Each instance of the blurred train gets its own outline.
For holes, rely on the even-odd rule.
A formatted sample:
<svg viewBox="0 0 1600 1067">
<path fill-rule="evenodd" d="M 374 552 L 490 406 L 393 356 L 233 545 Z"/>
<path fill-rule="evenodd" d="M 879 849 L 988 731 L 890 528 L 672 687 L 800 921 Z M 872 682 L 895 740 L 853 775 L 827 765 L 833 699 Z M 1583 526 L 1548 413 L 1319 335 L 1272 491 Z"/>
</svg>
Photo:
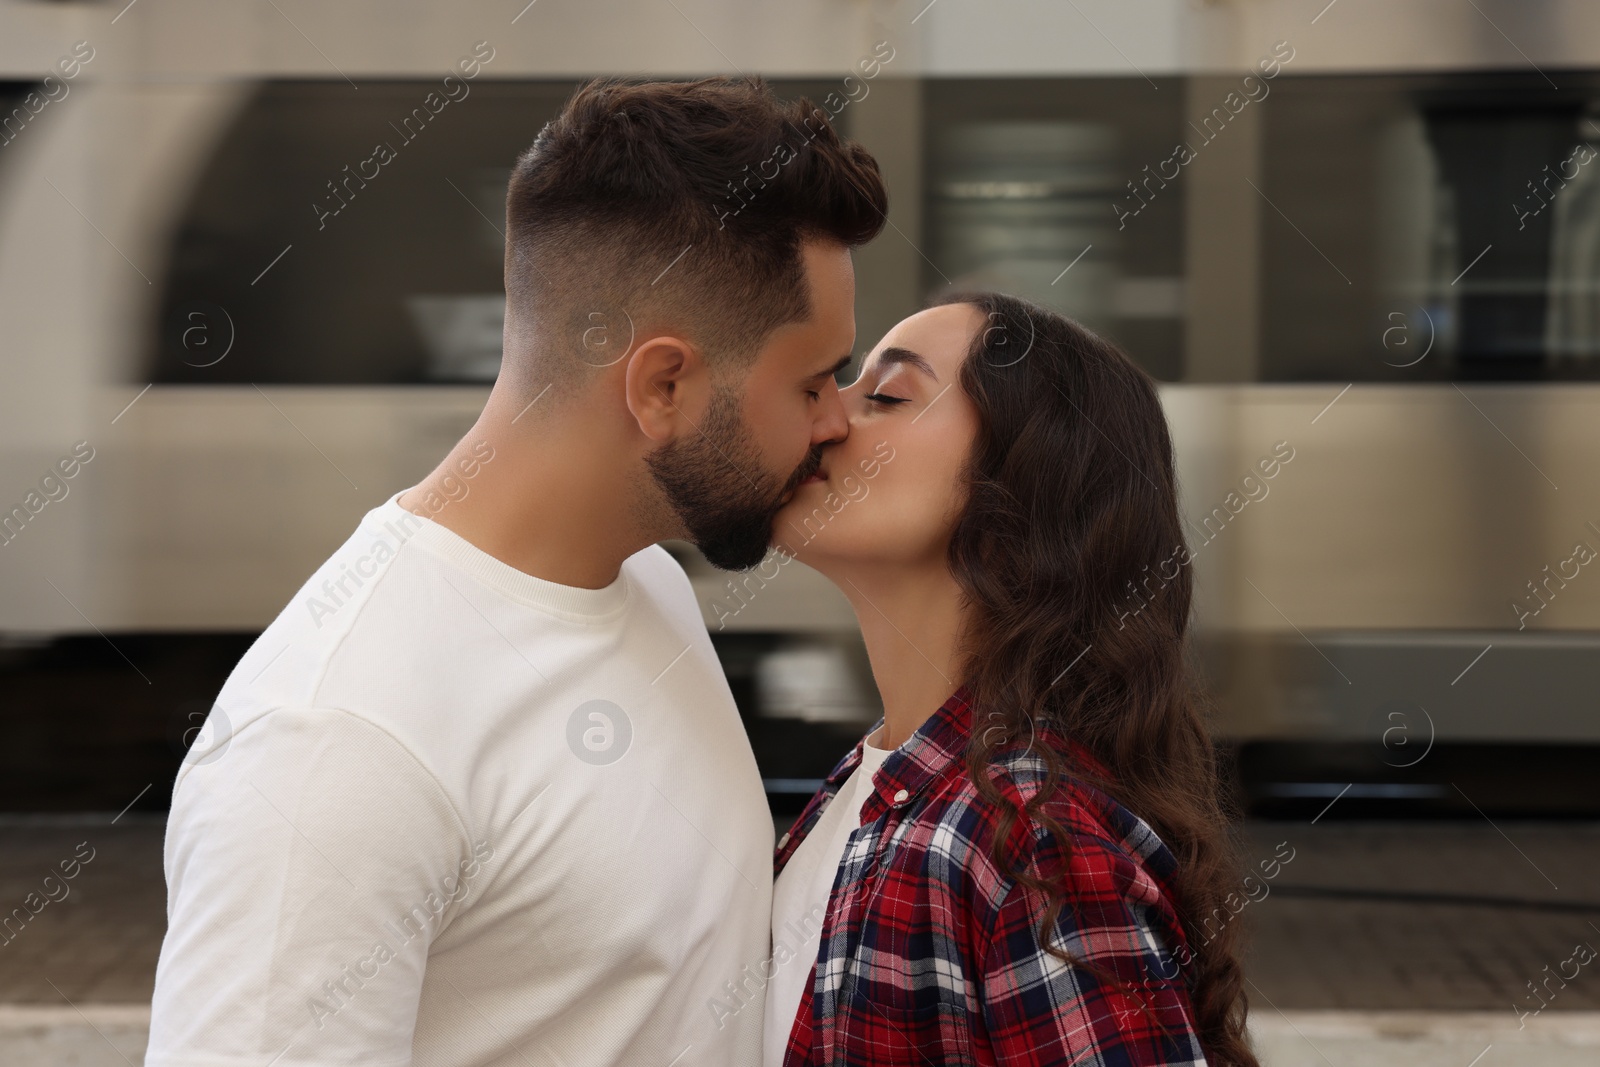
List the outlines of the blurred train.
<svg viewBox="0 0 1600 1067">
<path fill-rule="evenodd" d="M 508 167 L 583 76 L 761 71 L 783 95 L 808 95 L 878 156 L 892 191 L 891 228 L 858 256 L 858 354 L 930 295 L 952 286 L 997 286 L 1066 312 L 1117 341 L 1157 378 L 1175 435 L 1197 581 L 1197 660 L 1246 801 L 1254 810 L 1596 812 L 1600 713 L 1600 252 L 1600 16 L 1580 4 L 1296 4 L 997 4 L 984 17 L 952 5 L 600 4 L 583 17 L 530 5 L 470 5 L 460 13 L 321 13 L 312 5 L 52 5 L 0 2 L 0 221 L 0 656 L 13 767 L 34 793 L 85 731 L 108 738 L 84 764 L 116 769 L 119 739 L 180 736 L 236 654 L 367 509 L 424 474 L 475 417 L 499 362 L 503 193 Z M 729 577 L 673 544 L 691 576 L 757 746 L 775 808 L 805 794 L 877 710 L 853 618 L 840 595 L 801 567 Z M 767 20 L 761 32 L 729 28 L 734 8 Z"/>
</svg>

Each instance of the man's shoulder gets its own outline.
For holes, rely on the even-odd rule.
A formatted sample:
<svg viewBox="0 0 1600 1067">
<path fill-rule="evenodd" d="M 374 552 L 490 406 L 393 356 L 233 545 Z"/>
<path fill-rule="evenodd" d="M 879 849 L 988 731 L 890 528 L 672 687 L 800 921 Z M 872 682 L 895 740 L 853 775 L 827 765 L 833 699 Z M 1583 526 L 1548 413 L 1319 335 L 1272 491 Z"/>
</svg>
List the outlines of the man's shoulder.
<svg viewBox="0 0 1600 1067">
<path fill-rule="evenodd" d="M 250 704 L 216 704 L 197 734 L 174 782 L 174 797 L 248 796 L 251 790 L 272 792 L 272 783 L 320 781 L 330 795 L 344 796 L 358 779 L 371 778 L 363 793 L 376 795 L 375 782 L 406 792 L 432 795 L 455 817 L 455 807 L 431 762 L 399 725 L 362 710 L 327 705 L 260 701 Z"/>
<path fill-rule="evenodd" d="M 640 585 L 645 596 L 668 611 L 679 614 L 690 613 L 699 619 L 700 613 L 692 584 L 684 568 L 675 555 L 661 544 L 652 544 L 628 557 L 623 566 L 630 579 Z"/>
</svg>

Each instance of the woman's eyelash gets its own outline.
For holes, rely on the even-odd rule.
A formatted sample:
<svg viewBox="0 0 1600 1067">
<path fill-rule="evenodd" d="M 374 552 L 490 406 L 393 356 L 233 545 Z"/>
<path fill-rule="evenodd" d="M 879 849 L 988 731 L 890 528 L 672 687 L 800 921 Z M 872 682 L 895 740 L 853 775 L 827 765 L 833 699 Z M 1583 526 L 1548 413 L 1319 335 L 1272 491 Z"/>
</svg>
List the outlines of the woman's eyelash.
<svg viewBox="0 0 1600 1067">
<path fill-rule="evenodd" d="M 908 402 L 910 398 L 905 398 L 895 397 L 876 393 L 866 394 L 866 399 L 883 404 L 894 405 Z"/>
</svg>

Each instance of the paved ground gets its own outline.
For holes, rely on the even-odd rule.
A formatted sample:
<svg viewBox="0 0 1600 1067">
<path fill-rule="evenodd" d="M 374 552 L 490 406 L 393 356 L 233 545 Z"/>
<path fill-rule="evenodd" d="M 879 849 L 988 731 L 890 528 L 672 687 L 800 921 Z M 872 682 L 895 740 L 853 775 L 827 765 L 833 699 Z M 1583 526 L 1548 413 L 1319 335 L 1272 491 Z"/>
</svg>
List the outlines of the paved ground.
<svg viewBox="0 0 1600 1067">
<path fill-rule="evenodd" d="M 1259 863 L 1286 841 L 1294 856 L 1268 885 L 1268 896 L 1240 912 L 1251 937 L 1246 972 L 1258 988 L 1258 1008 L 1400 1010 L 1517 1010 L 1571 1011 L 1600 1009 L 1600 959 L 1585 966 L 1568 962 L 1581 942 L 1600 949 L 1600 824 L 1473 823 L 1355 824 L 1251 823 L 1246 853 Z M 1528 991 L 1529 981 L 1539 987 L 1546 1007 Z"/>
<path fill-rule="evenodd" d="M 10 916 L 3 929 L 4 944 L 0 946 L 0 1004 L 58 1005 L 90 1003 L 148 1003 L 153 989 L 155 965 L 165 928 L 165 886 L 162 865 L 163 818 L 130 812 L 111 825 L 109 815 L 94 819 L 43 819 L 22 823 L 13 818 L 0 821 L 0 920 Z M 62 876 L 61 862 L 92 855 L 69 882 L 45 881 L 50 875 Z M 28 899 L 30 892 L 39 911 L 31 915 Z"/>
<path fill-rule="evenodd" d="M 1252 823 L 1245 828 L 1245 851 L 1252 864 L 1292 854 L 1238 914 L 1251 939 L 1247 960 L 1257 1037 L 1272 1067 L 1306 1064 L 1449 1064 L 1464 1067 L 1489 1044 L 1480 1065 L 1600 1063 L 1600 960 L 1581 967 L 1568 961 L 1579 943 L 1600 947 L 1600 825 L 1535 823 L 1339 823 L 1326 818 L 1316 823 Z M 109 816 L 55 822 L 0 820 L 0 908 L 10 910 L 44 898 L 45 877 L 76 856 L 93 856 L 66 885 L 68 894 L 6 927 L 0 962 L 0 1062 L 23 1065 L 138 1063 L 164 917 L 160 819 L 130 813 L 111 826 Z"/>
<path fill-rule="evenodd" d="M 1263 1067 L 1591 1067 L 1600 1062 L 1600 1013 L 1583 1012 L 1548 1013 L 1519 1030 L 1517 1021 L 1509 1014 L 1497 1012 L 1318 1012 L 1252 1015 L 1252 1037 Z"/>
</svg>

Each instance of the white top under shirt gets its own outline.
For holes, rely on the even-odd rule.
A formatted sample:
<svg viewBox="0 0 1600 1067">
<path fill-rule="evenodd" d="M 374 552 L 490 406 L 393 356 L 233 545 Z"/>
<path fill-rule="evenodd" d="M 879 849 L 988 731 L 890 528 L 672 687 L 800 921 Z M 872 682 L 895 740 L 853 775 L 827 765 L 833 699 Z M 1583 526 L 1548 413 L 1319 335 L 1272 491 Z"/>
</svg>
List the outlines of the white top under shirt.
<svg viewBox="0 0 1600 1067">
<path fill-rule="evenodd" d="M 861 826 L 861 809 L 873 791 L 873 777 L 893 750 L 879 749 L 864 741 L 860 763 L 841 786 L 789 860 L 774 885 L 771 929 L 775 972 L 766 989 L 766 1017 L 763 1064 L 767 1067 L 781 1067 L 802 996 L 820 947 L 820 933 L 839 866 L 849 838 Z"/>
<path fill-rule="evenodd" d="M 649 1065 L 681 1064 L 750 1067 L 761 1055 L 761 992 L 728 1003 L 730 981 L 767 956 L 773 829 L 758 769 L 685 573 L 658 545 L 626 559 L 615 582 L 599 590 L 562 586 L 519 572 L 391 499 L 368 513 L 349 540 L 317 571 L 235 668 L 175 783 L 164 853 L 169 925 L 157 969 L 146 1067 L 463 1067 Z"/>
</svg>

